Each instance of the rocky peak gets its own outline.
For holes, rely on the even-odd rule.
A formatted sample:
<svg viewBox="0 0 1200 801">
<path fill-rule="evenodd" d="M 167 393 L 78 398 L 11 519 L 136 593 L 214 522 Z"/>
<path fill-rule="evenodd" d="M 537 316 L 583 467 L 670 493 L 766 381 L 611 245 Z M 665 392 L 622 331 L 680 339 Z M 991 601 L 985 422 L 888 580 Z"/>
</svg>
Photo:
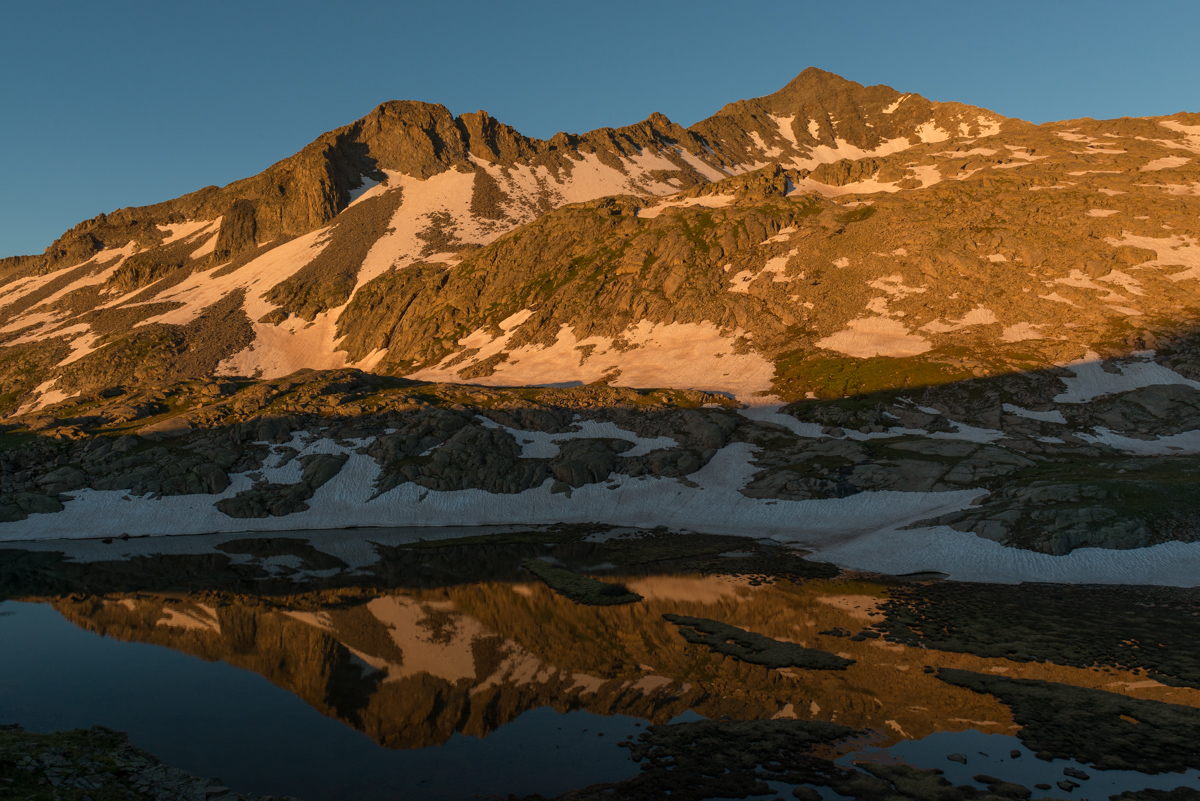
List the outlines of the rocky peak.
<svg viewBox="0 0 1200 801">
<path fill-rule="evenodd" d="M 803 105 L 834 106 L 850 103 L 867 106 L 878 105 L 883 108 L 903 96 L 901 92 L 885 85 L 866 86 L 838 75 L 810 66 L 776 92 L 766 96 L 743 102 L 758 102 L 766 109 L 776 113 L 789 112 Z"/>
<path fill-rule="evenodd" d="M 657 111 L 642 122 L 619 128 L 605 128 L 579 135 L 560 133 L 548 141 L 529 138 L 482 111 L 455 117 L 444 105 L 408 100 L 385 101 L 356 122 L 330 132 L 256 176 L 220 188 L 210 187 L 166 203 L 102 215 L 77 227 L 48 248 L 38 269 L 56 269 L 82 262 L 104 248 L 118 248 L 133 240 L 142 248 L 156 245 L 157 227 L 186 219 L 224 219 L 215 259 L 224 260 L 272 241 L 295 237 L 330 223 L 350 202 L 352 193 L 366 176 L 379 182 L 388 171 L 424 180 L 452 168 L 473 167 L 472 158 L 506 167 L 522 164 L 547 167 L 554 175 L 584 154 L 594 154 L 605 164 L 622 172 L 624 162 L 647 151 L 662 153 L 679 165 L 679 186 L 686 187 L 712 179 L 711 173 L 696 172 L 695 157 L 726 173 L 766 162 L 811 169 L 813 161 L 838 160 L 841 153 L 827 158 L 819 148 L 854 148 L 870 152 L 904 139 L 911 144 L 959 136 L 975 136 L 1005 120 L 984 110 L 958 104 L 939 104 L 880 85 L 869 87 L 811 67 L 772 95 L 731 103 L 707 120 L 685 129 Z"/>
<path fill-rule="evenodd" d="M 726 104 L 716 115 L 693 126 L 692 131 L 727 144 L 743 158 L 762 148 L 760 142 L 783 159 L 793 154 L 817 161 L 827 160 L 814 150 L 823 146 L 836 149 L 846 146 L 866 151 L 903 149 L 902 139 L 912 146 L 924 142 L 977 137 L 997 132 L 1008 120 L 985 109 L 957 103 L 937 103 L 915 94 L 906 94 L 884 85 L 867 86 L 810 66 L 776 93 Z"/>
<path fill-rule="evenodd" d="M 424 180 L 444 170 L 450 165 L 468 161 L 468 146 L 459 123 L 445 106 L 416 101 L 389 101 L 379 106 L 362 119 L 345 129 L 359 147 L 364 148 L 377 167 L 402 173 Z"/>
<path fill-rule="evenodd" d="M 459 115 L 458 122 L 470 154 L 485 161 L 509 166 L 529 158 L 537 152 L 545 150 L 545 143 L 537 142 L 522 135 L 513 128 L 492 118 L 486 111 L 480 110 L 472 114 Z"/>
</svg>

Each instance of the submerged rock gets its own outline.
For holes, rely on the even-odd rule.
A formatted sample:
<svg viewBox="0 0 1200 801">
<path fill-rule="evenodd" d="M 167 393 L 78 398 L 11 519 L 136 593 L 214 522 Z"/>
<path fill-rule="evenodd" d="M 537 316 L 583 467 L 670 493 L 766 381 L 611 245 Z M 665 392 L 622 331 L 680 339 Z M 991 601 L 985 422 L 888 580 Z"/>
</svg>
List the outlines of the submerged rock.
<svg viewBox="0 0 1200 801">
<path fill-rule="evenodd" d="M 789 667 L 814 670 L 844 670 L 855 661 L 820 650 L 808 648 L 792 643 L 777 640 L 713 620 L 674 614 L 664 614 L 664 619 L 679 626 L 680 634 L 689 642 L 708 646 L 713 652 L 720 653 L 738 660 L 775 669 Z"/>
</svg>

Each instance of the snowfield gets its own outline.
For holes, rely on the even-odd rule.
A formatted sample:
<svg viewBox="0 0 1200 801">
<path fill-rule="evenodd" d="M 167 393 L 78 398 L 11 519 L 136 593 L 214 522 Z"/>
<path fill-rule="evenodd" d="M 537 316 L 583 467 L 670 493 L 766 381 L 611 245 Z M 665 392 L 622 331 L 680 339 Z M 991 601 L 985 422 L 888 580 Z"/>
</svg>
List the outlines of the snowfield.
<svg viewBox="0 0 1200 801">
<path fill-rule="evenodd" d="M 1170 543 L 1134 550 L 1078 549 L 1065 556 L 1051 556 L 1012 548 L 943 526 L 906 529 L 909 524 L 964 509 L 988 494 L 981 489 L 944 492 L 864 492 L 844 498 L 799 501 L 750 499 L 739 492 L 754 472 L 752 445 L 731 443 L 685 483 L 672 478 L 614 476 L 607 482 L 574 489 L 571 494 L 551 492 L 552 481 L 518 494 L 503 495 L 475 489 L 439 493 L 409 482 L 372 498 L 380 468 L 372 458 L 355 452 L 364 442 L 307 441 L 298 433 L 289 444 L 304 454 L 345 453 L 350 457 L 340 473 L 316 491 L 307 511 L 280 517 L 239 519 L 226 516 L 213 505 L 253 486 L 248 474 L 234 475 L 232 485 L 220 494 L 131 499 L 124 491 L 77 490 L 62 513 L 34 515 L 21 522 L 0 524 L 0 540 L 18 547 L 21 542 L 173 535 L 302 532 L 320 546 L 328 536 L 366 559 L 377 530 L 407 528 L 400 541 L 463 536 L 463 527 L 593 523 L 644 528 L 661 525 L 680 530 L 763 538 L 812 551 L 816 557 L 849 569 L 892 574 L 935 572 L 956 580 L 1012 583 L 1030 581 L 1200 586 L 1200 543 Z M 630 440 L 641 453 L 675 444 L 670 438 L 643 439 L 610 423 L 584 423 L 575 433 L 551 434 L 510 429 L 528 456 L 552 457 L 560 440 L 581 437 L 612 437 Z M 299 465 L 295 459 L 280 467 L 273 457 L 261 472 L 266 480 L 281 483 L 299 480 Z M 762 419 L 787 418 L 766 405 L 753 415 Z M 367 528 L 366 533 L 347 532 L 350 527 Z"/>
</svg>

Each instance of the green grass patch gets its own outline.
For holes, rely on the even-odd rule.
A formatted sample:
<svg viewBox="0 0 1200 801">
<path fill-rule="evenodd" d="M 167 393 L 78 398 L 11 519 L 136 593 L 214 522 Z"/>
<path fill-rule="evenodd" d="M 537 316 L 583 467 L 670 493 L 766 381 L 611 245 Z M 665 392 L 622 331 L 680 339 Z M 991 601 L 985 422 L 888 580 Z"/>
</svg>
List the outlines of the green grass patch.
<svg viewBox="0 0 1200 801">
<path fill-rule="evenodd" d="M 785 399 L 801 399 L 811 390 L 821 400 L 839 399 L 868 394 L 943 385 L 973 379 L 974 375 L 970 370 L 920 357 L 897 358 L 880 356 L 863 359 L 849 357 L 814 355 L 811 349 L 800 349 L 784 353 L 776 359 L 776 372 L 773 381 L 773 391 Z"/>
<path fill-rule="evenodd" d="M 9 431 L 0 432 L 0 452 L 15 450 L 19 449 L 41 438 L 40 434 L 24 430 Z"/>
<path fill-rule="evenodd" d="M 873 206 L 864 206 L 853 210 L 841 216 L 840 222 L 847 224 L 865 221 L 875 215 L 878 210 Z"/>
<path fill-rule="evenodd" d="M 1193 457 L 1159 457 L 1105 461 L 1039 462 L 1011 478 L 1024 483 L 1075 484 L 1099 487 L 1109 496 L 1100 502 L 1088 500 L 1085 505 L 1102 505 L 1113 509 L 1122 515 L 1152 520 L 1169 518 L 1174 515 L 1195 515 L 1200 507 L 1200 459 Z M 1124 469 L 1126 473 L 1118 473 L 1117 469 Z"/>
</svg>

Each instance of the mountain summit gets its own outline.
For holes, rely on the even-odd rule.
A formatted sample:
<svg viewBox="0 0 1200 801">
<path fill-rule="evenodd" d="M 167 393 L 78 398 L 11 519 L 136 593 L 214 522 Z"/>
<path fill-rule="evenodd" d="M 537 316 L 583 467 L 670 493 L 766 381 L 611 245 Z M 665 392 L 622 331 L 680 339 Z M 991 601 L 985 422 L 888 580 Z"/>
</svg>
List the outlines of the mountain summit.
<svg viewBox="0 0 1200 801">
<path fill-rule="evenodd" d="M 454 117 L 442 106 L 401 100 L 384 103 L 360 120 L 327 134 L 259 175 L 220 188 L 210 187 L 155 206 L 125 209 L 81 223 L 49 247 L 43 256 L 1 260 L 0 324 L 13 336 L 3 344 L 44 364 L 45 372 L 5 375 L 0 390 L 15 400 L 54 377 L 56 393 L 89 392 L 133 378 L 114 355 L 171 340 L 138 361 L 146 376 L 170 380 L 195 379 L 222 374 L 273 377 L 304 367 L 379 366 L 391 349 L 376 334 L 356 330 L 354 297 L 412 266 L 457 265 L 469 253 L 563 206 L 626 194 L 645 201 L 776 167 L 808 174 L 824 165 L 875 167 L 861 159 L 887 156 L 925 144 L 995 135 L 1008 121 L 978 108 L 931 102 L 884 87 L 866 87 L 811 68 L 774 95 L 729 105 L 687 130 L 656 114 L 636 125 L 540 140 L 525 137 L 482 112 Z M 195 321 L 219 314 L 226 336 L 197 339 Z M 917 173 L 890 164 L 885 176 L 920 183 Z M 366 337 L 378 345 L 370 359 L 352 344 Z M 397 354 L 410 367 L 414 354 Z M 195 355 L 180 362 L 180 348 Z"/>
<path fill-rule="evenodd" d="M 973 548 L 1017 579 L 1045 575 L 1041 565 L 995 556 L 994 543 L 1059 555 L 1087 545 L 1110 549 L 1077 569 L 1091 578 L 1126 569 L 1114 551 L 1196 539 L 1194 456 L 1200 449 L 1200 286 L 1200 115 L 1035 124 L 807 69 L 774 95 L 734 102 L 687 129 L 656 113 L 637 125 L 532 140 L 481 111 L 456 117 L 440 105 L 392 100 L 251 178 L 82 222 L 40 255 L 0 260 L 0 410 L 22 455 L 4 461 L 0 536 L 67 534 L 109 509 L 112 532 L 495 522 L 598 520 L 772 534 L 877 570 L 882 559 L 930 570 L 915 540 Z M 904 547 L 847 551 L 846 537 L 870 534 Z"/>
</svg>

